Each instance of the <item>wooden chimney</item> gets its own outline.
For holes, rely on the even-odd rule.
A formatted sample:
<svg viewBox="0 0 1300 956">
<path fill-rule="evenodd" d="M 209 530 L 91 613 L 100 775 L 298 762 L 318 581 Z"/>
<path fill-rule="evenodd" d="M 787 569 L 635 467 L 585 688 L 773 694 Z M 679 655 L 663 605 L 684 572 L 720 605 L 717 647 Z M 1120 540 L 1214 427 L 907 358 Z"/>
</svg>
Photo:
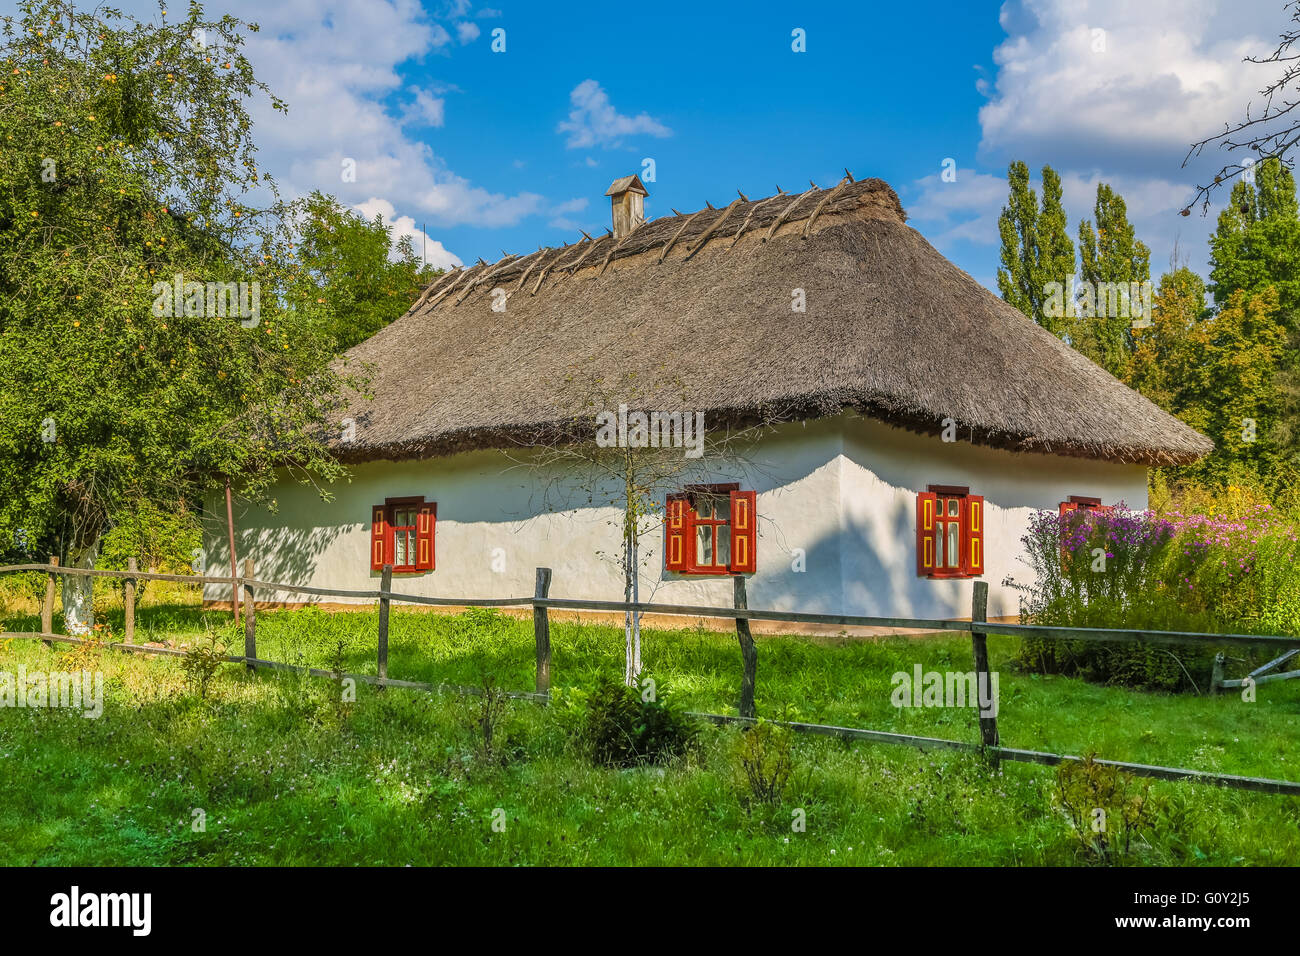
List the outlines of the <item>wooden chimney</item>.
<svg viewBox="0 0 1300 956">
<path fill-rule="evenodd" d="M 616 240 L 625 237 L 644 221 L 644 198 L 648 193 L 638 176 L 634 174 L 615 180 L 604 195 L 611 196 L 613 234 Z"/>
</svg>

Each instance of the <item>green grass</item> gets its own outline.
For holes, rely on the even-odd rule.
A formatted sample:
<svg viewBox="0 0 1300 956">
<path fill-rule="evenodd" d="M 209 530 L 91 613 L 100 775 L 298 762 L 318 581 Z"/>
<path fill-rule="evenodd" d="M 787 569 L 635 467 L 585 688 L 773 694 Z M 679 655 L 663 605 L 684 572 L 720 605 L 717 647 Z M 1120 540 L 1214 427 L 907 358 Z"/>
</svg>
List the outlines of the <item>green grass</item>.
<svg viewBox="0 0 1300 956">
<path fill-rule="evenodd" d="M 187 689 L 177 661 L 109 653 L 101 658 L 108 685 L 105 716 L 92 721 L 62 710 L 0 710 L 0 864 L 653 864 L 1067 864 L 1087 861 L 1053 799 L 1054 770 L 1010 763 L 993 778 L 974 756 L 804 737 L 795 740 L 795 772 L 781 807 L 747 807 L 733 752 L 738 730 L 706 727 L 697 752 L 662 769 L 625 772 L 591 767 L 572 746 L 574 727 L 564 708 L 512 702 L 500 730 L 511 758 L 502 765 L 475 758 L 474 699 L 358 686 L 356 703 L 341 710 L 331 681 L 224 666 L 206 702 Z M 1001 672 L 1000 731 L 1010 746 L 1298 780 L 1294 742 L 1300 734 L 1300 683 L 1259 687 L 1257 701 L 1148 693 L 1012 672 L 1013 638 L 990 639 L 992 665 Z M 941 708 L 898 710 L 889 703 L 894 671 L 971 669 L 969 638 L 861 640 L 759 637 L 758 707 L 767 716 L 790 710 L 803 720 L 970 740 L 978 739 L 972 711 Z M 1152 784 L 1158 811 L 1131 858 L 1134 863 L 1278 864 L 1300 862 L 1300 800 L 1182 783 Z M 389 674 L 403 679 L 532 689 L 532 622 L 393 611 Z M 645 667 L 667 696 L 693 709 L 734 714 L 740 659 L 734 634 L 650 630 L 645 635 Z M 341 641 L 347 670 L 374 674 L 375 613 L 259 613 L 258 646 L 262 658 L 327 667 Z M 622 634 L 610 626 L 552 622 L 556 687 L 593 686 L 598 675 L 621 672 Z M 242 649 L 227 615 L 167 603 L 142 609 L 140 636 L 189 640 L 211 627 Z M 14 640 L 0 652 L 0 669 L 57 670 L 64 652 Z M 3 629 L 34 629 L 30 616 L 11 613 Z M 207 833 L 190 830 L 193 808 L 207 812 Z M 807 812 L 807 833 L 790 830 L 795 808 Z M 507 815 L 504 833 L 489 825 L 497 807 Z"/>
</svg>

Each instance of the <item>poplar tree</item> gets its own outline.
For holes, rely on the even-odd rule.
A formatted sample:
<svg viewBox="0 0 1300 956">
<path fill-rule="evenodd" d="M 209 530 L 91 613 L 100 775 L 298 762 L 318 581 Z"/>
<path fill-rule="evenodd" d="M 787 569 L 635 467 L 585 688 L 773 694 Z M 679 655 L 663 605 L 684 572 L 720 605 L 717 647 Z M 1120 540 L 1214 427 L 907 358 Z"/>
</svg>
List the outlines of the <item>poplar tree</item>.
<svg viewBox="0 0 1300 956">
<path fill-rule="evenodd" d="M 1128 219 L 1125 200 L 1106 183 L 1098 183 L 1094 208 L 1095 229 L 1092 220 L 1080 220 L 1079 229 L 1080 277 L 1083 294 L 1089 301 L 1082 303 L 1071 336 L 1075 348 L 1117 377 L 1125 377 L 1133 350 L 1132 328 L 1135 321 L 1146 319 L 1140 298 L 1134 298 L 1133 287 L 1150 281 L 1150 252 L 1147 246 L 1136 238 L 1134 229 Z"/>
<path fill-rule="evenodd" d="M 1068 234 L 1068 222 L 1063 206 L 1060 176 L 1049 166 L 1042 167 L 1043 195 L 1041 209 L 1036 192 L 1029 186 L 1029 170 L 1025 163 L 1016 160 L 1008 167 L 1009 199 L 1000 216 L 1001 264 L 997 278 L 1001 296 L 1032 320 L 1060 336 L 1065 329 L 1063 316 L 1052 315 L 1050 283 L 1067 284 L 1075 271 L 1073 245 Z"/>
<path fill-rule="evenodd" d="M 1040 298 L 1034 286 L 1037 245 L 1038 202 L 1036 194 L 1029 186 L 1029 173 L 1027 165 L 1020 161 L 1013 161 L 1008 168 L 1009 200 L 999 216 L 999 232 L 1001 243 L 1001 265 L 997 274 L 998 287 L 1003 299 L 1018 309 L 1028 317 L 1035 320 Z"/>
</svg>

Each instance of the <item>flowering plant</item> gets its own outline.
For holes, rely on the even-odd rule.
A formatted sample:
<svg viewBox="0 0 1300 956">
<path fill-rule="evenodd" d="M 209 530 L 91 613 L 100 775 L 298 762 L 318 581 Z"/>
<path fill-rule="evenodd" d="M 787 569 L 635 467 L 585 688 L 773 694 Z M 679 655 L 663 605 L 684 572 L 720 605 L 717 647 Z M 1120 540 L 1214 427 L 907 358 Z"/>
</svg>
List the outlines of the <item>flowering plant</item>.
<svg viewBox="0 0 1300 956">
<path fill-rule="evenodd" d="M 1234 517 L 1131 510 L 1121 504 L 1107 511 L 1037 512 L 1023 540 L 1035 581 L 1028 585 L 1006 582 L 1022 590 L 1022 620 L 1051 625 L 1229 633 L 1300 634 L 1300 545 L 1296 524 L 1268 505 L 1257 505 Z M 1033 670 L 1169 689 L 1200 685 L 1216 649 L 1108 644 L 1080 641 L 1028 640 L 1021 646 L 1021 662 Z"/>
</svg>

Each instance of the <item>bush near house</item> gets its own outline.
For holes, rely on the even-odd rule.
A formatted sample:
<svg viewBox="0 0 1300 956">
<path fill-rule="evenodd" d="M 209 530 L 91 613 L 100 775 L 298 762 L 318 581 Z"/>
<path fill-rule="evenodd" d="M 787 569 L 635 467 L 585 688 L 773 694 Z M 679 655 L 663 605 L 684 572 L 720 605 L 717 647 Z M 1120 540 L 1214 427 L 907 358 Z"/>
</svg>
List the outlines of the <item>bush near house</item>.
<svg viewBox="0 0 1300 956">
<path fill-rule="evenodd" d="M 1132 511 L 1121 505 L 1108 512 L 1037 513 L 1023 541 L 1035 582 L 1023 588 L 1022 619 L 1049 625 L 1234 633 L 1300 634 L 1300 550 L 1296 521 L 1267 504 L 1254 504 L 1232 517 L 1211 517 L 1179 511 Z M 1203 648 L 1026 639 L 1016 659 L 1032 672 L 1079 676 L 1090 680 L 1156 689 L 1206 689 L 1214 655 L 1222 650 L 1236 665 L 1264 663 L 1267 650 L 1206 644 Z"/>
</svg>

